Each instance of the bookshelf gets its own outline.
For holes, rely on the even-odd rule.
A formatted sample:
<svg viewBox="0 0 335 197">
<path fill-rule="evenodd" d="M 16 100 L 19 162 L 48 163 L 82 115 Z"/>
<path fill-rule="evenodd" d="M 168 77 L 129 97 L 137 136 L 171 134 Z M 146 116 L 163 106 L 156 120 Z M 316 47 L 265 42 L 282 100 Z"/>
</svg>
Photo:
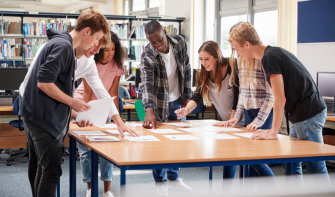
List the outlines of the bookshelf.
<svg viewBox="0 0 335 197">
<path fill-rule="evenodd" d="M 19 17 L 21 20 L 20 28 L 21 34 L 4 34 L 2 30 L 0 36 L 1 39 L 6 38 L 6 39 L 11 38 L 21 39 L 21 45 L 22 47 L 26 39 L 41 39 L 45 40 L 48 38 L 45 36 L 25 35 L 23 18 L 45 19 L 44 20 L 46 24 L 46 19 L 50 19 L 56 21 L 59 19 L 66 19 L 64 20 L 77 19 L 80 14 L 66 13 L 58 13 L 36 12 L 27 12 L 5 11 L 0 10 L 1 20 L 3 23 L 5 17 Z M 174 22 L 179 23 L 179 34 L 181 34 L 181 23 L 186 19 L 179 17 L 168 18 L 152 16 L 145 17 L 121 15 L 105 15 L 107 20 L 111 20 L 128 21 L 127 30 L 129 32 L 132 26 L 133 21 L 148 21 L 155 20 L 161 22 Z M 21 52 L 21 57 L 13 57 L 9 59 L 0 59 L 0 63 L 14 62 L 13 63 L 14 66 L 16 62 L 20 62 L 20 66 L 23 68 L 25 61 L 29 61 L 34 58 L 26 58 L 23 49 Z M 125 42 L 129 42 L 129 54 L 130 52 L 130 47 L 132 44 L 132 42 L 142 42 L 147 41 L 147 39 L 129 38 L 122 38 L 121 36 L 120 40 Z M 131 60 L 125 59 L 124 62 L 129 62 L 129 74 L 133 73 L 132 72 L 132 63 L 139 62 L 141 61 L 137 60 Z M 131 84 L 134 82 L 121 82 Z M 3 28 L 3 26 L 0 27 Z"/>
</svg>

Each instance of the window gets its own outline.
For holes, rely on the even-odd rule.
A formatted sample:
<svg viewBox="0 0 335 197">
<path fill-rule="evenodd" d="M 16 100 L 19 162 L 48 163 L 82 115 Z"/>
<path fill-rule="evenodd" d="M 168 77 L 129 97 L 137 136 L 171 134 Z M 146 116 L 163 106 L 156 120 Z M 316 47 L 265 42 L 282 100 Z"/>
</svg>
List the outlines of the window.
<svg viewBox="0 0 335 197">
<path fill-rule="evenodd" d="M 215 11 L 214 13 L 215 7 L 215 0 L 206 0 L 206 22 L 205 26 L 206 30 L 205 35 L 205 41 L 212 40 L 214 40 L 214 29 L 215 31 L 214 25 L 215 15 L 214 17 Z"/>
<path fill-rule="evenodd" d="M 221 19 L 221 49 L 224 57 L 230 57 L 232 52 L 231 51 L 231 46 L 228 40 L 229 38 L 229 32 L 231 27 L 235 24 L 242 21 L 246 21 L 247 19 L 247 15 L 245 14 L 246 15 L 242 15 L 223 17 Z"/>
<path fill-rule="evenodd" d="M 127 0 L 125 1 L 124 2 L 124 15 L 129 15 L 129 1 Z"/>
<path fill-rule="evenodd" d="M 277 46 L 277 42 L 278 24 L 278 12 L 279 11 L 275 10 L 274 11 L 270 11 L 255 13 L 254 16 L 254 26 L 258 34 L 264 45 L 266 45 Z"/>
<path fill-rule="evenodd" d="M 133 10 L 132 10 L 133 12 L 143 10 L 145 10 L 145 0 L 133 0 Z"/>
<path fill-rule="evenodd" d="M 159 7 L 160 5 L 160 0 L 150 0 L 149 3 L 149 8 Z"/>
</svg>

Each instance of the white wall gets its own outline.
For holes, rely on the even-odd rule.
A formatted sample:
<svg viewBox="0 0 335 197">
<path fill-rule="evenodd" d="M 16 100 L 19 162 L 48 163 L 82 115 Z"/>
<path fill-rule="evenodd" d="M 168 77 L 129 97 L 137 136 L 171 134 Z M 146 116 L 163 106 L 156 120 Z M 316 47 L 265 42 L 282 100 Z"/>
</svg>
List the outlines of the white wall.
<svg viewBox="0 0 335 197">
<path fill-rule="evenodd" d="M 316 80 L 316 73 L 321 71 L 328 72 L 335 72 L 335 57 L 334 53 L 335 49 L 335 42 L 330 42 L 332 43 L 299 43 L 297 46 L 297 56 L 298 58 L 304 65 L 310 73 L 314 80 Z"/>
<path fill-rule="evenodd" d="M 194 19 L 192 32 L 193 34 L 193 60 L 192 65 L 193 63 L 193 68 L 198 68 L 199 66 L 199 61 L 198 50 L 203 43 L 204 41 L 204 32 L 205 25 L 204 27 L 205 19 L 205 13 L 204 9 L 205 5 L 205 0 L 195 0 L 194 3 L 194 10 L 193 21 Z"/>
<path fill-rule="evenodd" d="M 114 15 L 114 0 L 106 0 L 106 3 L 105 4 L 99 3 L 99 12 L 105 15 Z"/>
</svg>

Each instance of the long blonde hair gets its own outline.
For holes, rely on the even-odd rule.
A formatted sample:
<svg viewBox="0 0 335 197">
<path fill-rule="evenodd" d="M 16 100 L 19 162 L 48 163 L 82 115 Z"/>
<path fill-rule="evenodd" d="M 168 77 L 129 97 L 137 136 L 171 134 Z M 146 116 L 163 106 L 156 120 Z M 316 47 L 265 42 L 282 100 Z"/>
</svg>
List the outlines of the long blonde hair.
<svg viewBox="0 0 335 197">
<path fill-rule="evenodd" d="M 198 51 L 199 54 L 202 50 L 208 53 L 215 58 L 217 58 L 215 70 L 216 71 L 215 78 L 215 82 L 214 82 L 216 86 L 215 91 L 216 91 L 218 95 L 220 91 L 222 86 L 222 79 L 223 77 L 221 71 L 221 67 L 228 65 L 228 59 L 224 58 L 221 51 L 220 47 L 218 43 L 213 41 L 208 41 L 204 43 L 201 46 Z M 197 88 L 200 88 L 202 92 L 203 101 L 204 105 L 208 105 L 211 102 L 209 96 L 209 80 L 210 72 L 205 69 L 203 65 L 201 65 L 201 70 L 197 74 L 197 79 L 198 85 L 197 83 Z"/>
<path fill-rule="evenodd" d="M 256 30 L 255 29 L 249 22 L 239 22 L 231 27 L 228 41 L 230 42 L 235 41 L 239 43 L 240 45 L 244 45 L 246 41 L 253 45 L 257 45 L 262 44 L 262 42 L 259 37 Z M 239 58 L 239 64 L 238 69 L 242 69 L 248 72 L 243 72 L 242 76 L 240 76 L 240 84 L 242 85 L 246 85 L 250 83 L 249 79 L 253 79 L 253 73 L 255 61 L 254 59 L 248 62 L 242 59 L 244 58 Z M 235 74 L 237 74 L 237 70 L 232 66 L 232 74 L 230 78 L 230 85 L 236 85 L 235 82 Z M 235 58 L 234 54 L 236 53 L 235 49 L 232 48 L 232 52 L 230 60 L 230 65 L 236 65 L 235 64 Z"/>
</svg>

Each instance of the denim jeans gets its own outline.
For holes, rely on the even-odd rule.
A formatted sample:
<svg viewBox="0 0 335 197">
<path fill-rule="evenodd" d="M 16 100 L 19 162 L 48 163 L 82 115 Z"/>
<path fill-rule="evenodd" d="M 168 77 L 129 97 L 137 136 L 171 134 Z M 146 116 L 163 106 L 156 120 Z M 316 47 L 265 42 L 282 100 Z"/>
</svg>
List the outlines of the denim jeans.
<svg viewBox="0 0 335 197">
<path fill-rule="evenodd" d="M 153 176 L 155 180 L 156 184 L 158 182 L 166 182 L 168 178 L 168 180 L 177 180 L 179 177 L 179 172 L 180 168 L 169 168 L 165 169 L 153 169 Z M 180 109 L 182 101 L 181 97 L 180 96 L 177 100 L 170 102 L 169 101 L 168 120 L 177 120 L 177 116 L 174 112 L 175 110 Z M 186 120 L 186 117 L 185 117 L 180 120 Z M 165 174 L 167 174 L 167 179 L 165 178 Z"/>
<path fill-rule="evenodd" d="M 23 118 L 23 120 L 25 127 L 25 133 L 28 140 L 29 161 L 28 162 L 28 176 L 31 187 L 33 197 L 43 197 L 41 196 L 56 197 L 56 188 L 62 174 L 61 162 L 63 153 L 63 144 L 65 136 L 67 135 L 68 128 L 67 126 L 58 138 L 53 137 L 49 132 L 35 124 Z"/>
<path fill-rule="evenodd" d="M 304 121 L 298 122 L 291 125 L 290 132 L 290 136 L 304 140 L 314 141 L 315 142 L 324 143 L 322 133 L 322 129 L 327 118 L 327 114 L 326 109 L 322 111 L 322 112 L 315 116 L 311 118 Z M 328 172 L 326 166 L 325 161 L 314 161 L 312 162 L 306 162 L 306 167 L 308 174 L 313 173 L 328 174 Z M 301 162 L 297 162 L 296 165 L 296 172 L 298 175 L 302 175 L 302 171 Z"/>
<path fill-rule="evenodd" d="M 270 168 L 266 165 L 268 164 L 252 164 L 254 165 L 250 165 L 259 177 L 260 176 L 268 176 L 273 177 L 274 175 Z M 248 125 L 257 117 L 260 110 L 261 109 L 251 109 L 249 110 L 245 110 L 245 124 Z M 223 176 L 223 178 L 234 178 L 235 173 L 236 169 L 236 166 L 224 166 L 223 171 L 224 171 Z M 262 126 L 257 129 L 270 129 L 272 125 L 273 117 L 273 111 L 272 109 L 268 117 Z"/>
<path fill-rule="evenodd" d="M 80 162 L 82 171 L 83 181 L 85 183 L 91 182 L 91 149 L 79 142 L 78 143 L 78 149 L 80 157 Z M 113 164 L 105 159 L 99 156 L 100 168 L 101 175 L 100 179 L 103 181 L 107 181 L 111 182 L 113 177 Z"/>
</svg>

